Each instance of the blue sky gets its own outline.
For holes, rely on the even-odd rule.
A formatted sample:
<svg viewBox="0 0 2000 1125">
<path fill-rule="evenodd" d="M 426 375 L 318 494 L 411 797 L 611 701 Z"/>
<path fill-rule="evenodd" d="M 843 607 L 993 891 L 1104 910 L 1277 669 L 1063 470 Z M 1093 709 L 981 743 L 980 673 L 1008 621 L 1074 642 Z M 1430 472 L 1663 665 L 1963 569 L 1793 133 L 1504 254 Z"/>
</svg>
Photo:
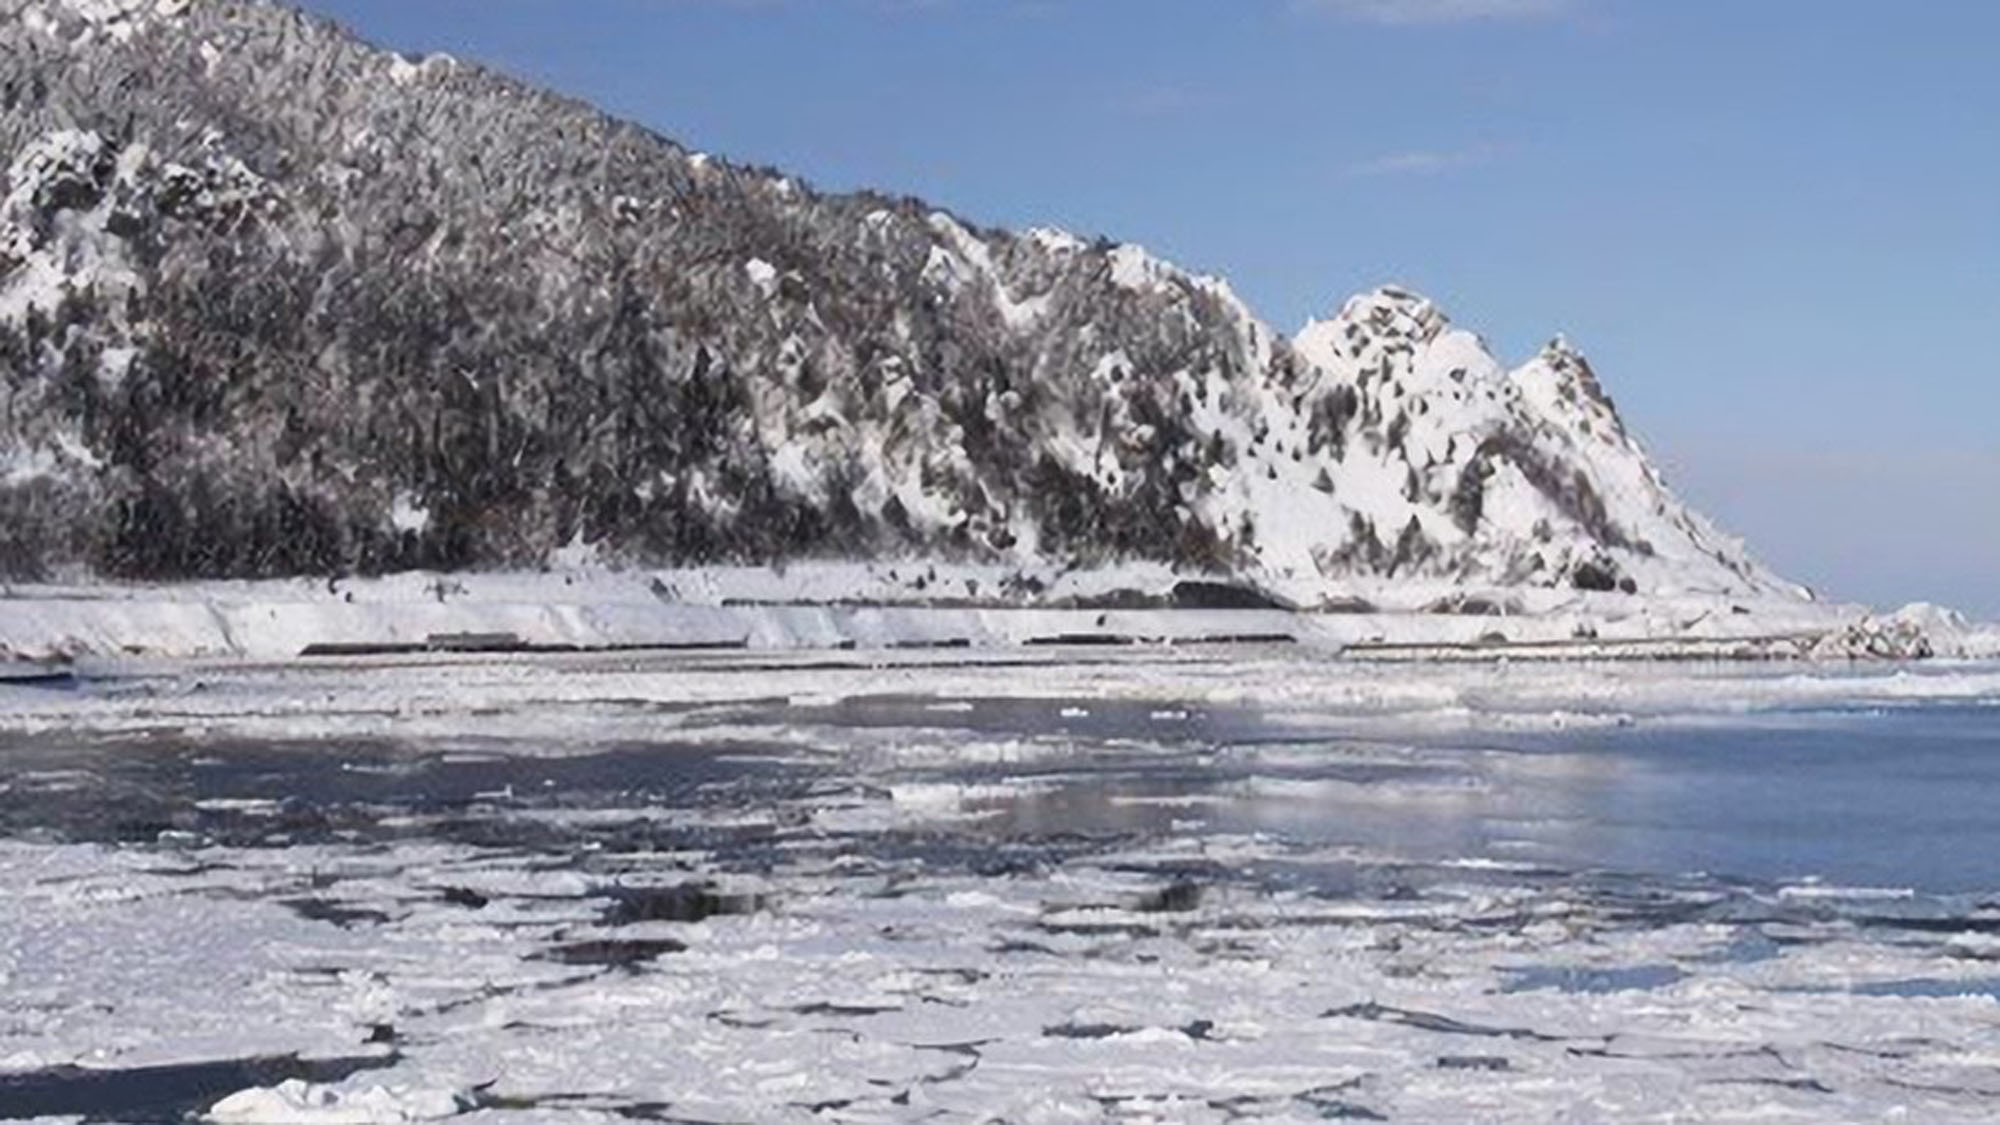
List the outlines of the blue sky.
<svg viewBox="0 0 2000 1125">
<path fill-rule="evenodd" d="M 871 186 L 918 194 L 980 221 L 1011 226 L 1050 223 L 1138 242 L 1195 269 L 1227 275 L 1267 320 L 1288 331 L 1359 289 L 1393 279 L 1420 288 L 1515 361 L 1561 330 L 1582 346 L 1675 485 L 1785 572 L 1839 596 L 1888 604 L 1929 597 L 2000 618 L 2000 211 L 2000 4 L 1979 0 L 433 0 L 308 0 L 377 42 L 407 50 L 447 50 L 588 99 L 700 148 L 793 171 L 825 189 Z"/>
</svg>

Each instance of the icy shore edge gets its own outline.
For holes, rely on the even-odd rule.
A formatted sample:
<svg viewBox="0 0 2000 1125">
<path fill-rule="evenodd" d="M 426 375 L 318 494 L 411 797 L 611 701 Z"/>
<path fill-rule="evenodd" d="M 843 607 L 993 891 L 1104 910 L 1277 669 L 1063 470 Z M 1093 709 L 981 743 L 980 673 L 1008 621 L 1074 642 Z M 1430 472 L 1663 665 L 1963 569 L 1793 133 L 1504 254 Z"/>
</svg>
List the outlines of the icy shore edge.
<svg viewBox="0 0 2000 1125">
<path fill-rule="evenodd" d="M 1296 607 L 1243 587 L 1147 567 L 1041 573 L 916 562 L 795 567 L 475 574 L 407 574 L 383 578 L 139 586 L 17 586 L 0 589 L 0 667 L 20 668 L 88 659 L 289 659 L 414 652 L 476 653 L 714 649 L 777 651 L 1283 644 L 1330 656 L 1383 660 L 1611 659 L 1907 659 L 2000 657 L 2000 626 L 1975 626 L 1949 610 L 1921 604 L 1880 616 L 1863 607 L 1699 595 L 1654 599 L 1550 589 L 1473 590 L 1439 583 L 1360 584 L 1343 600 Z"/>
</svg>

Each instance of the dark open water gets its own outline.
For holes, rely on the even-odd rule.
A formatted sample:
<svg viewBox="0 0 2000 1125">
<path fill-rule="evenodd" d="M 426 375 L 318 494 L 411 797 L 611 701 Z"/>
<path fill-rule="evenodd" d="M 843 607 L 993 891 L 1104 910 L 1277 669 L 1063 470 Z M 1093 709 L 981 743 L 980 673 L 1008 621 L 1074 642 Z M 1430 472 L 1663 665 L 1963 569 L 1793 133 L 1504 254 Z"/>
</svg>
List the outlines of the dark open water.
<svg viewBox="0 0 2000 1125">
<path fill-rule="evenodd" d="M 718 716 L 739 731 L 746 722 L 878 732 L 885 741 L 1027 738 L 1043 748 L 1027 761 L 908 768 L 801 755 L 739 736 L 665 746 L 629 744 L 559 755 L 502 743 L 258 742 L 161 737 L 112 740 L 33 736 L 0 747 L 0 834 L 52 840 L 268 846 L 428 834 L 492 837 L 551 830 L 507 823 L 520 808 L 639 809 L 715 804 L 804 803 L 861 778 L 873 786 L 911 779 L 979 786 L 981 819 L 964 831 L 1028 846 L 1045 838 L 1138 838 L 1255 832 L 1303 844 L 1340 844 L 1424 862 L 1484 858 L 1575 871 L 1764 882 L 1801 881 L 1946 894 L 2000 891 L 2000 706 L 1944 705 L 1778 714 L 1722 725 L 1648 725 L 1541 733 L 1495 732 L 1358 743 L 1337 729 L 1268 722 L 1253 712 L 1100 701 L 976 700 L 943 712 L 930 700 L 883 698 L 815 708 L 776 708 Z M 942 852 L 950 852 L 948 825 L 931 834 Z"/>
</svg>

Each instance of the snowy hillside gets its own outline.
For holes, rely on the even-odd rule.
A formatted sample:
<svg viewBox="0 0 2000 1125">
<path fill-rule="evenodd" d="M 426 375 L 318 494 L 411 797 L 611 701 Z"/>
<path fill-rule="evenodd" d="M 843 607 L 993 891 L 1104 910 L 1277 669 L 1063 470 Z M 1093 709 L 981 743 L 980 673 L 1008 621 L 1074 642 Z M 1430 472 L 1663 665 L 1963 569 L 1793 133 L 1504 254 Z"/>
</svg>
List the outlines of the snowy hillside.
<svg viewBox="0 0 2000 1125">
<path fill-rule="evenodd" d="M 1380 582 L 1738 596 L 1797 594 L 1669 492 L 1579 354 L 1560 341 L 1512 372 L 1424 298 L 1389 287 L 1359 297 L 1289 341 L 1263 325 L 1221 281 L 1188 274 L 1133 247 L 1051 231 L 988 231 L 908 197 L 822 195 L 778 172 L 738 167 L 451 58 L 412 60 L 362 45 L 328 23 L 272 5 L 234 0 L 0 0 L 0 370 L 8 384 L 0 431 L 0 576 L 159 579 L 324 576 L 404 570 L 534 568 L 560 560 L 650 566 L 915 558 L 977 566 L 1096 567 L 1144 563 L 1247 580 L 1311 606 Z"/>
</svg>

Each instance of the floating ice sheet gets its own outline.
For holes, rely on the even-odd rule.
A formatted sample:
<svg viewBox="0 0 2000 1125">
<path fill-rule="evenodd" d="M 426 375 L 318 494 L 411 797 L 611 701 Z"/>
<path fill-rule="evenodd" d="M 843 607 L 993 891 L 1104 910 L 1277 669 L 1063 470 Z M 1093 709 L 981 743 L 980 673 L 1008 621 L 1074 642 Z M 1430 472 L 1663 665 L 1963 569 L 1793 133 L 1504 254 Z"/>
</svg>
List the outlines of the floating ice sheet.
<svg viewBox="0 0 2000 1125">
<path fill-rule="evenodd" d="M 1632 826 L 1684 824 L 1714 798 L 1688 780 L 1774 762 L 1794 771 L 1792 792 L 1831 802 L 1850 784 L 1885 818 L 1952 824 L 1950 801 L 1922 795 L 1927 775 L 1974 796 L 1988 712 L 1969 705 L 1904 707 L 1911 685 L 1976 699 L 1978 679 L 1714 674 L 1689 668 L 1554 678 L 1515 670 L 1403 680 L 1301 667 L 1153 666 L 736 670 L 578 662 L 297 669 L 221 668 L 90 685 L 66 706 L 15 700 L 0 774 L 0 1090 L 43 1090 L 38 1115 L 92 1115 L 75 1075 L 242 1077 L 242 1085 L 198 1091 L 211 1121 L 865 1120 L 1358 1118 L 1524 1120 L 1785 1115 L 1807 1120 L 1991 1120 L 1999 1094 L 1989 888 L 1938 883 L 1939 863 L 1892 884 L 1836 850 L 1783 875 L 1694 866 Z M 1442 698 L 1620 707 L 1632 726 L 1495 728 L 1407 713 Z M 1830 830 L 1865 841 L 1867 808 Z"/>
</svg>

